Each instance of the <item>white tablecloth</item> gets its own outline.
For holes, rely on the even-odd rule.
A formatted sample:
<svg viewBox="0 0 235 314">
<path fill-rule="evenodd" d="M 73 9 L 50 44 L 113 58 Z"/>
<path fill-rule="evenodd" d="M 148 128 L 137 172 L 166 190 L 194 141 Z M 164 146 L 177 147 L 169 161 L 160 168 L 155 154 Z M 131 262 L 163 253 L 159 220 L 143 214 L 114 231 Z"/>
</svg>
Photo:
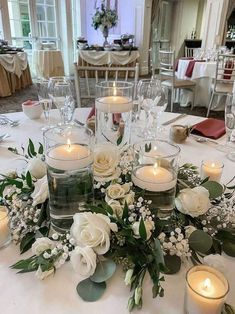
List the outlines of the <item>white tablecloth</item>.
<svg viewBox="0 0 235 314">
<path fill-rule="evenodd" d="M 124 285 L 124 275 L 120 269 L 116 273 L 108 282 L 107 290 L 99 301 L 92 303 L 87 303 L 81 300 L 76 291 L 76 287 L 78 279 L 72 268 L 70 263 L 68 263 L 57 271 L 55 275 L 40 282 L 32 273 L 17 275 L 15 271 L 8 267 L 20 259 L 30 256 L 30 252 L 22 255 L 19 254 L 19 248 L 12 244 L 0 252 L 0 268 L 1 314 L 23 314 L 27 313 L 36 314 L 106 314 L 128 314 L 127 305 L 129 293 L 129 288 Z M 152 299 L 152 285 L 148 276 L 144 283 L 144 304 L 142 309 L 138 313 L 151 314 L 183 314 L 184 293 L 185 289 L 185 273 L 190 265 L 183 265 L 179 273 L 171 276 L 165 276 L 166 281 L 163 283 L 165 290 L 165 294 L 164 298 L 160 298 Z M 0 173 L 17 166 L 16 156 L 7 151 L 7 146 L 15 146 L 20 148 L 21 144 L 26 144 L 29 136 L 35 143 L 39 140 L 42 141 L 42 134 L 40 130 L 44 122 L 43 118 L 36 120 L 30 120 L 21 113 L 11 113 L 9 117 L 20 119 L 20 126 L 13 128 L 6 126 L 1 127 L 1 133 L 7 132 L 12 136 L 6 141 L 0 144 Z M 216 150 L 212 147 L 208 145 L 195 142 L 194 138 L 189 138 L 185 143 L 180 145 L 181 149 L 181 163 L 192 162 L 199 167 L 203 159 L 213 158 L 224 162 L 224 168 L 222 181 L 226 182 L 234 176 L 235 172 L 234 164 L 225 157 L 223 153 Z M 230 291 L 227 300 L 228 303 L 235 305 L 235 282 L 234 271 L 235 259 L 225 255 L 226 265 L 226 275 L 230 284 Z M 200 121 L 204 118 L 198 117 L 188 116 L 180 120 L 180 124 L 192 124 Z M 75 116 L 81 121 L 85 121 L 90 109 L 77 109 Z M 163 113 L 163 121 L 171 118 L 176 114 L 168 113 Z M 58 121 L 59 113 L 54 111 L 51 123 Z M 222 143 L 226 140 L 223 137 L 218 141 Z M 170 125 L 167 129 L 169 132 Z"/>
<path fill-rule="evenodd" d="M 19 79 L 22 74 L 22 70 L 23 71 L 27 68 L 28 62 L 27 57 L 27 53 L 25 52 L 19 52 L 15 54 L 0 54 L 0 63 L 4 68 L 7 71 L 16 74 Z"/>
<path fill-rule="evenodd" d="M 64 74 L 64 66 L 62 57 L 61 52 L 60 50 L 34 50 L 33 53 L 33 63 L 35 68 L 36 74 L 39 77 L 47 78 L 55 76 L 63 76 Z"/>
<path fill-rule="evenodd" d="M 139 51 L 131 51 L 131 53 L 128 51 L 96 51 L 78 50 L 77 55 L 77 60 L 78 64 L 81 64 L 82 59 L 83 60 L 88 63 L 94 65 L 98 66 L 99 65 L 126 65 L 133 62 L 137 60 L 140 56 Z"/>
<path fill-rule="evenodd" d="M 186 71 L 189 64 L 190 60 L 186 60 L 180 59 L 178 63 L 178 68 L 176 72 L 176 77 L 180 79 L 190 79 L 196 82 L 195 95 L 195 99 L 194 106 L 208 107 L 211 95 L 211 91 L 212 91 L 211 87 L 214 76 L 215 78 L 216 66 L 216 61 L 202 62 L 196 62 L 194 66 L 191 78 L 186 77 Z M 189 102 L 191 102 L 193 97 L 192 92 L 185 90 L 181 92 L 181 97 L 180 102 L 182 106 L 187 106 Z M 216 96 L 212 105 L 212 109 L 219 110 L 224 110 L 225 96 Z"/>
</svg>

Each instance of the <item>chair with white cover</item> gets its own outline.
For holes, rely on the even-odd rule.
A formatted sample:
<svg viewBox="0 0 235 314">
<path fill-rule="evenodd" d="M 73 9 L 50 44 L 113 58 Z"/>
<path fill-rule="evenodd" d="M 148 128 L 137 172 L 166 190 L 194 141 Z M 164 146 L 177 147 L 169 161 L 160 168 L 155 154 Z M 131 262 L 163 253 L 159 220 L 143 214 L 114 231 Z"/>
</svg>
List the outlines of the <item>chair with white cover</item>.
<svg viewBox="0 0 235 314">
<path fill-rule="evenodd" d="M 216 67 L 216 71 L 214 81 L 212 85 L 212 92 L 208 107 L 207 113 L 207 117 L 208 117 L 210 112 L 213 101 L 215 95 L 224 95 L 231 94 L 233 90 L 233 85 L 235 78 L 235 55 L 222 54 L 218 54 L 217 57 Z"/>
<path fill-rule="evenodd" d="M 81 108 L 82 99 L 95 99 L 95 89 L 92 90 L 92 80 L 94 85 L 101 81 L 106 81 L 111 80 L 118 81 L 116 80 L 129 81 L 133 81 L 134 86 L 133 97 L 134 100 L 136 96 L 136 90 L 139 74 L 139 64 L 137 63 L 133 66 L 123 66 L 119 67 L 111 66 L 81 66 L 74 62 L 75 81 L 75 85 L 77 102 L 77 106 Z M 83 88 L 80 87 L 83 79 L 84 84 Z"/>
<path fill-rule="evenodd" d="M 194 51 L 198 49 L 199 48 L 191 48 L 185 47 L 185 57 L 194 57 Z"/>
<path fill-rule="evenodd" d="M 193 98 L 191 106 L 191 110 L 193 108 L 194 104 L 195 88 L 196 84 L 195 82 L 191 80 L 177 79 L 175 76 L 175 55 L 174 51 L 159 51 L 160 67 L 160 78 L 162 82 L 162 85 L 168 88 L 171 92 L 171 112 L 173 111 L 173 107 L 175 98 L 175 92 L 176 90 L 185 89 L 189 90 L 193 92 Z"/>
</svg>

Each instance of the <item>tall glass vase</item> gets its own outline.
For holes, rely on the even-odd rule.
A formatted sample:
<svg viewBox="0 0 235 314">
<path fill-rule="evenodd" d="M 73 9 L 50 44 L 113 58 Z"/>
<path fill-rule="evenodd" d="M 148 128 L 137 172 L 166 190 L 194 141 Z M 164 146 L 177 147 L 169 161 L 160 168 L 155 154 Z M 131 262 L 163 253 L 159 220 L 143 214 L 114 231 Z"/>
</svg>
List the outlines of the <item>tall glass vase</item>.
<svg viewBox="0 0 235 314">
<path fill-rule="evenodd" d="M 103 35 L 105 39 L 104 44 L 103 42 L 103 46 L 109 45 L 108 44 L 108 40 L 107 39 L 109 34 L 109 30 L 108 27 L 105 26 L 103 29 Z"/>
</svg>

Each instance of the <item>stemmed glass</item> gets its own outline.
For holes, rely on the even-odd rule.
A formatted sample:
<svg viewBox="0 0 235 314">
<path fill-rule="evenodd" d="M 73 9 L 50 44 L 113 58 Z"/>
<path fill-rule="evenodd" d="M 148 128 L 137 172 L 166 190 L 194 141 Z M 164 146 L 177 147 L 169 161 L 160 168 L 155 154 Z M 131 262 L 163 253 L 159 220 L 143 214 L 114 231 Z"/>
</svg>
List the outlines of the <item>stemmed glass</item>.
<svg viewBox="0 0 235 314">
<path fill-rule="evenodd" d="M 38 82 L 38 96 L 39 102 L 42 106 L 44 112 L 44 116 L 46 121 L 46 126 L 42 127 L 41 130 L 44 131 L 52 127 L 50 124 L 50 112 L 52 105 L 52 101 L 49 96 L 48 91 L 48 80 L 42 80 Z"/>
<path fill-rule="evenodd" d="M 225 109 L 225 120 L 226 130 L 227 142 L 226 144 L 229 149 L 227 156 L 231 161 L 235 161 L 235 95 L 228 95 L 227 97 Z"/>
</svg>

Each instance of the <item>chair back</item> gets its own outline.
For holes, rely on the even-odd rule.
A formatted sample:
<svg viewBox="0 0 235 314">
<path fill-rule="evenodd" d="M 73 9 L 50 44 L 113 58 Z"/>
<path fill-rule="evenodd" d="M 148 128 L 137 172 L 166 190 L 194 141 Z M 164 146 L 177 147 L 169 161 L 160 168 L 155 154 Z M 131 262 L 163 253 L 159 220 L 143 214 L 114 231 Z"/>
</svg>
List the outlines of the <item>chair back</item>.
<svg viewBox="0 0 235 314">
<path fill-rule="evenodd" d="M 139 74 L 139 65 L 137 62 L 135 66 L 122 66 L 118 67 L 110 66 L 81 66 L 74 62 L 75 81 L 75 85 L 77 102 L 77 106 L 81 108 L 81 103 L 82 99 L 95 99 L 95 86 L 98 82 L 103 81 L 113 80 L 115 81 L 119 80 L 126 81 L 133 81 L 134 85 L 133 99 L 136 97 L 136 90 Z M 128 77 L 132 76 L 132 78 Z"/>
<path fill-rule="evenodd" d="M 222 84 L 233 85 L 235 78 L 235 55 L 222 54 L 218 54 L 217 57 L 216 67 L 216 71 L 214 85 L 214 91 L 217 92 L 218 90 L 218 86 L 224 86 L 220 84 Z"/>
<path fill-rule="evenodd" d="M 175 78 L 175 52 L 173 51 L 166 51 L 160 50 L 159 53 L 160 66 L 159 71 L 161 81 L 170 81 L 172 85 L 173 86 L 174 86 Z"/>
<path fill-rule="evenodd" d="M 185 47 L 185 57 L 194 57 L 194 55 L 195 53 L 194 54 L 195 50 L 198 50 L 198 48 L 191 48 Z"/>
</svg>

